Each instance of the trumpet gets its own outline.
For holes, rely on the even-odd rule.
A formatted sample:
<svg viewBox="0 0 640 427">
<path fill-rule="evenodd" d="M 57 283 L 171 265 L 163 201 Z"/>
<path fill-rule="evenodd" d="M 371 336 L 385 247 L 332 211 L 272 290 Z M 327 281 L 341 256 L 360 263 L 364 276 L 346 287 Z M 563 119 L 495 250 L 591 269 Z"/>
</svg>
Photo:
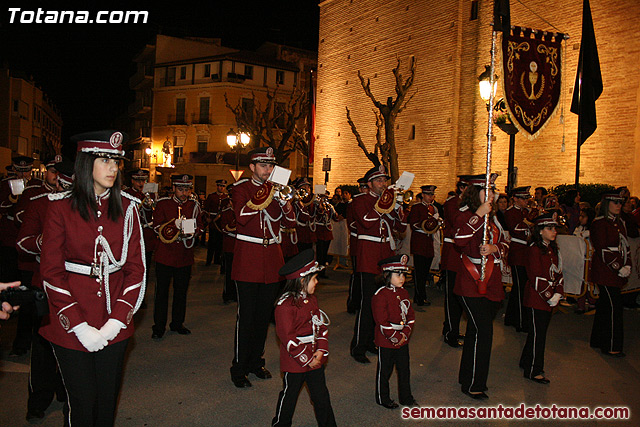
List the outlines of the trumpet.
<svg viewBox="0 0 640 427">
<path fill-rule="evenodd" d="M 276 189 L 275 197 L 281 201 L 301 200 L 307 197 L 309 195 L 305 189 L 296 189 L 292 186 L 273 183 L 273 185 Z"/>
<path fill-rule="evenodd" d="M 409 204 L 412 202 L 414 198 L 414 194 L 412 190 L 408 189 L 404 190 L 404 189 L 393 186 L 392 186 L 388 188 L 393 189 L 396 194 L 397 200 L 397 201 L 402 203 L 405 204 Z"/>
<path fill-rule="evenodd" d="M 141 202 L 141 207 L 148 210 L 155 208 L 155 201 L 151 194 L 152 193 L 145 193 L 145 197 L 144 198 Z"/>
</svg>

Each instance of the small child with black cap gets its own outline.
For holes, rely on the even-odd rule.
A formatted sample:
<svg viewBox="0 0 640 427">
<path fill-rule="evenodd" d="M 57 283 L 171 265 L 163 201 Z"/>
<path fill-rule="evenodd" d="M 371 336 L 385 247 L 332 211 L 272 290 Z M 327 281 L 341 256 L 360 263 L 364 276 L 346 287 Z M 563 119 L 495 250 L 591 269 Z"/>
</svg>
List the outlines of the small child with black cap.
<svg viewBox="0 0 640 427">
<path fill-rule="evenodd" d="M 275 310 L 276 330 L 280 343 L 280 363 L 283 374 L 283 390 L 280 392 L 275 416 L 272 421 L 272 426 L 291 426 L 294 412 L 300 390 L 306 382 L 313 405 L 318 426 L 337 426 L 330 400 L 329 392 L 326 386 L 324 368 L 328 355 L 328 333 L 329 317 L 318 307 L 317 298 L 313 295 L 316 286 L 318 273 L 324 268 L 317 263 L 312 249 L 307 249 L 292 258 L 279 270 L 279 274 L 287 279 L 282 295 L 277 302 Z"/>
<path fill-rule="evenodd" d="M 389 409 L 396 409 L 399 405 L 390 398 L 389 379 L 395 366 L 397 370 L 398 380 L 398 391 L 400 404 L 404 406 L 418 406 L 411 392 L 410 379 L 410 373 L 409 340 L 415 320 L 415 315 L 410 302 L 410 297 L 407 290 L 403 288 L 405 281 L 405 274 L 408 269 L 408 255 L 398 255 L 378 261 L 383 273 L 376 279 L 383 285 L 376 292 L 372 298 L 372 311 L 376 326 L 374 341 L 379 350 L 376 378 L 376 403 Z"/>
</svg>

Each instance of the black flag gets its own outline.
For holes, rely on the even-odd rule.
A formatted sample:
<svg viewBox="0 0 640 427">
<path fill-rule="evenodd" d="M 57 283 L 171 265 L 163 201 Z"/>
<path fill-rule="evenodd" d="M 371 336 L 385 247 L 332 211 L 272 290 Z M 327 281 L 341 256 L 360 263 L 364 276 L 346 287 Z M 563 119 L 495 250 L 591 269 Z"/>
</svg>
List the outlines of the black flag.
<svg viewBox="0 0 640 427">
<path fill-rule="evenodd" d="M 510 29 L 510 4 L 509 0 L 494 0 L 494 31 L 500 31 L 509 33 Z"/>
<path fill-rule="evenodd" d="M 586 140 L 590 136 L 594 133 L 597 127 L 596 110 L 595 102 L 599 97 L 603 90 L 603 85 L 596 42 L 595 35 L 589 2 L 588 0 L 583 0 L 582 36 L 581 41 L 578 66 L 571 107 L 571 112 L 579 115 L 578 144 L 582 145 Z"/>
</svg>

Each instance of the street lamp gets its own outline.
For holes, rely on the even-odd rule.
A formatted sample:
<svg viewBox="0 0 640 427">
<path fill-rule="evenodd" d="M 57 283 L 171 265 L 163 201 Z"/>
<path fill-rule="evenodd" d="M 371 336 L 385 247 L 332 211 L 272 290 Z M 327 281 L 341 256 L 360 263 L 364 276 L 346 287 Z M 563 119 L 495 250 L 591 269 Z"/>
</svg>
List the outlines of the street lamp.
<svg viewBox="0 0 640 427">
<path fill-rule="evenodd" d="M 490 99 L 491 95 L 491 77 L 490 66 L 485 66 L 485 71 L 478 77 L 479 83 L 479 88 L 481 97 L 487 104 L 487 108 L 489 108 L 488 103 Z M 495 96 L 497 89 L 497 80 L 498 76 L 496 74 L 494 77 L 493 95 Z"/>
<path fill-rule="evenodd" d="M 244 148 L 249 144 L 250 140 L 250 135 L 245 132 L 235 132 L 231 127 L 229 132 L 228 132 L 226 137 L 227 143 L 231 149 L 236 151 L 236 171 L 240 171 L 239 165 L 240 151 Z"/>
</svg>

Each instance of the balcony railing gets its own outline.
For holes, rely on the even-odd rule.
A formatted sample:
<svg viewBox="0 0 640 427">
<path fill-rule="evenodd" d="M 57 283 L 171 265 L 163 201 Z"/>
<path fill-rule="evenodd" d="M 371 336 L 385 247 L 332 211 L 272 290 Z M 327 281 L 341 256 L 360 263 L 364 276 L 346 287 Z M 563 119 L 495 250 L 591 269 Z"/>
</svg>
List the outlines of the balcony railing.
<svg viewBox="0 0 640 427">
<path fill-rule="evenodd" d="M 181 115 L 169 114 L 167 120 L 167 124 L 170 125 L 186 125 L 186 119 L 185 115 Z"/>
<path fill-rule="evenodd" d="M 200 114 L 196 113 L 192 113 L 191 116 L 191 123 L 194 124 L 210 124 L 212 123 L 211 118 L 211 114 L 206 115 L 201 113 Z"/>
</svg>

